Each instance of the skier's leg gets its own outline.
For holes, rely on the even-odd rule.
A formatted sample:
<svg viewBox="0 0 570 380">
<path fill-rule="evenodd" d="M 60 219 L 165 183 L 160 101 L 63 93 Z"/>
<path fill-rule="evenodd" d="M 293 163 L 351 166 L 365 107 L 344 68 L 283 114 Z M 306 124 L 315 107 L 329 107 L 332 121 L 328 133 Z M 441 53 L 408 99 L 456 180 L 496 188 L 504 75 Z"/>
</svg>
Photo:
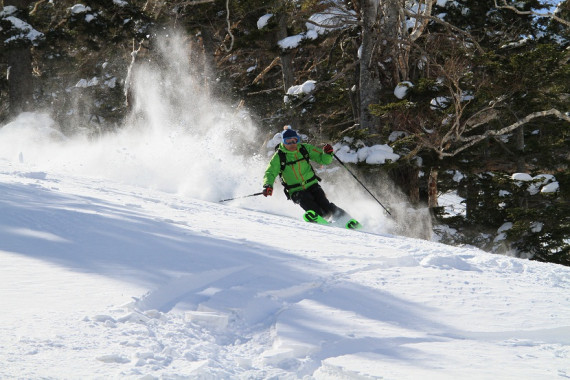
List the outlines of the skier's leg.
<svg viewBox="0 0 570 380">
<path fill-rule="evenodd" d="M 296 192 L 291 195 L 291 199 L 294 203 L 298 204 L 306 211 L 312 210 L 323 217 L 323 210 L 321 206 L 316 201 L 313 195 L 310 191 L 306 190 L 301 190 Z"/>
<path fill-rule="evenodd" d="M 329 201 L 324 191 L 319 184 L 314 184 L 316 185 L 311 186 L 307 191 L 311 192 L 315 201 L 323 212 L 322 216 L 326 219 L 337 219 L 341 217 L 346 215 L 346 212 L 342 209 Z"/>
<path fill-rule="evenodd" d="M 332 207 L 332 218 L 335 219 L 339 219 L 344 217 L 348 215 L 345 210 L 337 206 L 333 203 L 329 203 Z"/>
</svg>

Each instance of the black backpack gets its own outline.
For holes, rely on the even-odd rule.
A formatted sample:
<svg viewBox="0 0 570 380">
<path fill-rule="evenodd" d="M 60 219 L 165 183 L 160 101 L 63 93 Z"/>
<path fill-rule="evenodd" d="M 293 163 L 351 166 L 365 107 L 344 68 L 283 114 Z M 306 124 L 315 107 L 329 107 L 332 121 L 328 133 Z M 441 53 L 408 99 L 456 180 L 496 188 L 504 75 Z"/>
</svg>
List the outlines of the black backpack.
<svg viewBox="0 0 570 380">
<path fill-rule="evenodd" d="M 299 159 L 292 161 L 287 161 L 286 154 L 279 148 L 280 144 L 277 144 L 275 148 L 279 156 L 280 162 L 280 168 L 279 177 L 280 181 L 284 188 L 285 196 L 290 200 L 289 189 L 300 185 L 297 184 L 290 186 L 285 183 L 282 177 L 282 173 L 286 166 L 294 164 L 302 160 L 306 160 L 310 167 L 314 175 L 305 182 L 309 182 L 316 178 L 320 183 L 321 178 L 317 176 L 310 162 L 309 152 L 308 151 L 304 144 L 300 144 L 299 151 L 303 157 Z"/>
</svg>

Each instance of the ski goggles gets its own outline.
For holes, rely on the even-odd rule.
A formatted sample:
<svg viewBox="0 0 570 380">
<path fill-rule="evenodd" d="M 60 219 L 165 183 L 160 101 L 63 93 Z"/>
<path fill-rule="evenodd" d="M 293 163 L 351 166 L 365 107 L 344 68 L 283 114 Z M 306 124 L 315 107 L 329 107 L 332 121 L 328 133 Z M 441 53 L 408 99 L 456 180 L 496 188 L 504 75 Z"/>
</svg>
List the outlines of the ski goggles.
<svg viewBox="0 0 570 380">
<path fill-rule="evenodd" d="M 297 137 L 291 137 L 293 138 L 288 138 L 284 140 L 284 144 L 286 145 L 297 144 L 299 142 L 299 138 Z"/>
</svg>

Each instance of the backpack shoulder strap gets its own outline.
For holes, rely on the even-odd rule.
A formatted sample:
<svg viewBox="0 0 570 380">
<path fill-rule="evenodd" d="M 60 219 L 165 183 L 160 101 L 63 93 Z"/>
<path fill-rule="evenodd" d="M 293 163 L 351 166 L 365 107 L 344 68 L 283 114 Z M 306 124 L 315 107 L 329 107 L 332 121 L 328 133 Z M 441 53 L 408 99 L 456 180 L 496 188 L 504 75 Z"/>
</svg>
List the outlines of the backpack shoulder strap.
<svg viewBox="0 0 570 380">
<path fill-rule="evenodd" d="M 284 193 L 289 201 L 290 197 L 287 186 L 282 176 L 282 173 L 285 168 L 287 163 L 286 160 L 286 154 L 280 149 L 279 148 L 279 144 L 275 147 L 275 151 L 276 150 L 280 160 L 280 164 L 279 179 L 283 187 Z"/>
<path fill-rule="evenodd" d="M 300 154 L 301 153 L 303 157 L 309 164 L 310 166 L 310 160 L 309 153 L 305 145 L 303 144 L 302 143 L 299 149 Z"/>
<path fill-rule="evenodd" d="M 286 154 L 281 149 L 277 149 L 277 152 L 280 159 L 280 174 L 278 175 L 282 175 L 281 174 L 285 168 L 287 162 L 286 161 Z"/>
</svg>

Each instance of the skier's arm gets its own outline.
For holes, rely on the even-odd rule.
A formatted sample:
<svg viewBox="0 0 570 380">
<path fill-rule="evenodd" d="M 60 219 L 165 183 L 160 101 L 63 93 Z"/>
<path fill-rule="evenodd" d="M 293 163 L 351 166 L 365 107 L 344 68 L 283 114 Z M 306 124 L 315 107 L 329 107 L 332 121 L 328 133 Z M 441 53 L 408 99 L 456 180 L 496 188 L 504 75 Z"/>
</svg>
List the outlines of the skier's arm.
<svg viewBox="0 0 570 380">
<path fill-rule="evenodd" d="M 280 171 L 280 161 L 277 151 L 272 157 L 266 169 L 265 174 L 263 180 L 263 186 L 268 185 L 272 187 L 274 182 Z"/>
<path fill-rule="evenodd" d="M 326 165 L 330 164 L 333 160 L 333 156 L 334 155 L 325 153 L 322 149 L 306 143 L 306 147 L 309 153 L 309 155 L 310 159 L 316 162 L 321 164 Z"/>
</svg>

